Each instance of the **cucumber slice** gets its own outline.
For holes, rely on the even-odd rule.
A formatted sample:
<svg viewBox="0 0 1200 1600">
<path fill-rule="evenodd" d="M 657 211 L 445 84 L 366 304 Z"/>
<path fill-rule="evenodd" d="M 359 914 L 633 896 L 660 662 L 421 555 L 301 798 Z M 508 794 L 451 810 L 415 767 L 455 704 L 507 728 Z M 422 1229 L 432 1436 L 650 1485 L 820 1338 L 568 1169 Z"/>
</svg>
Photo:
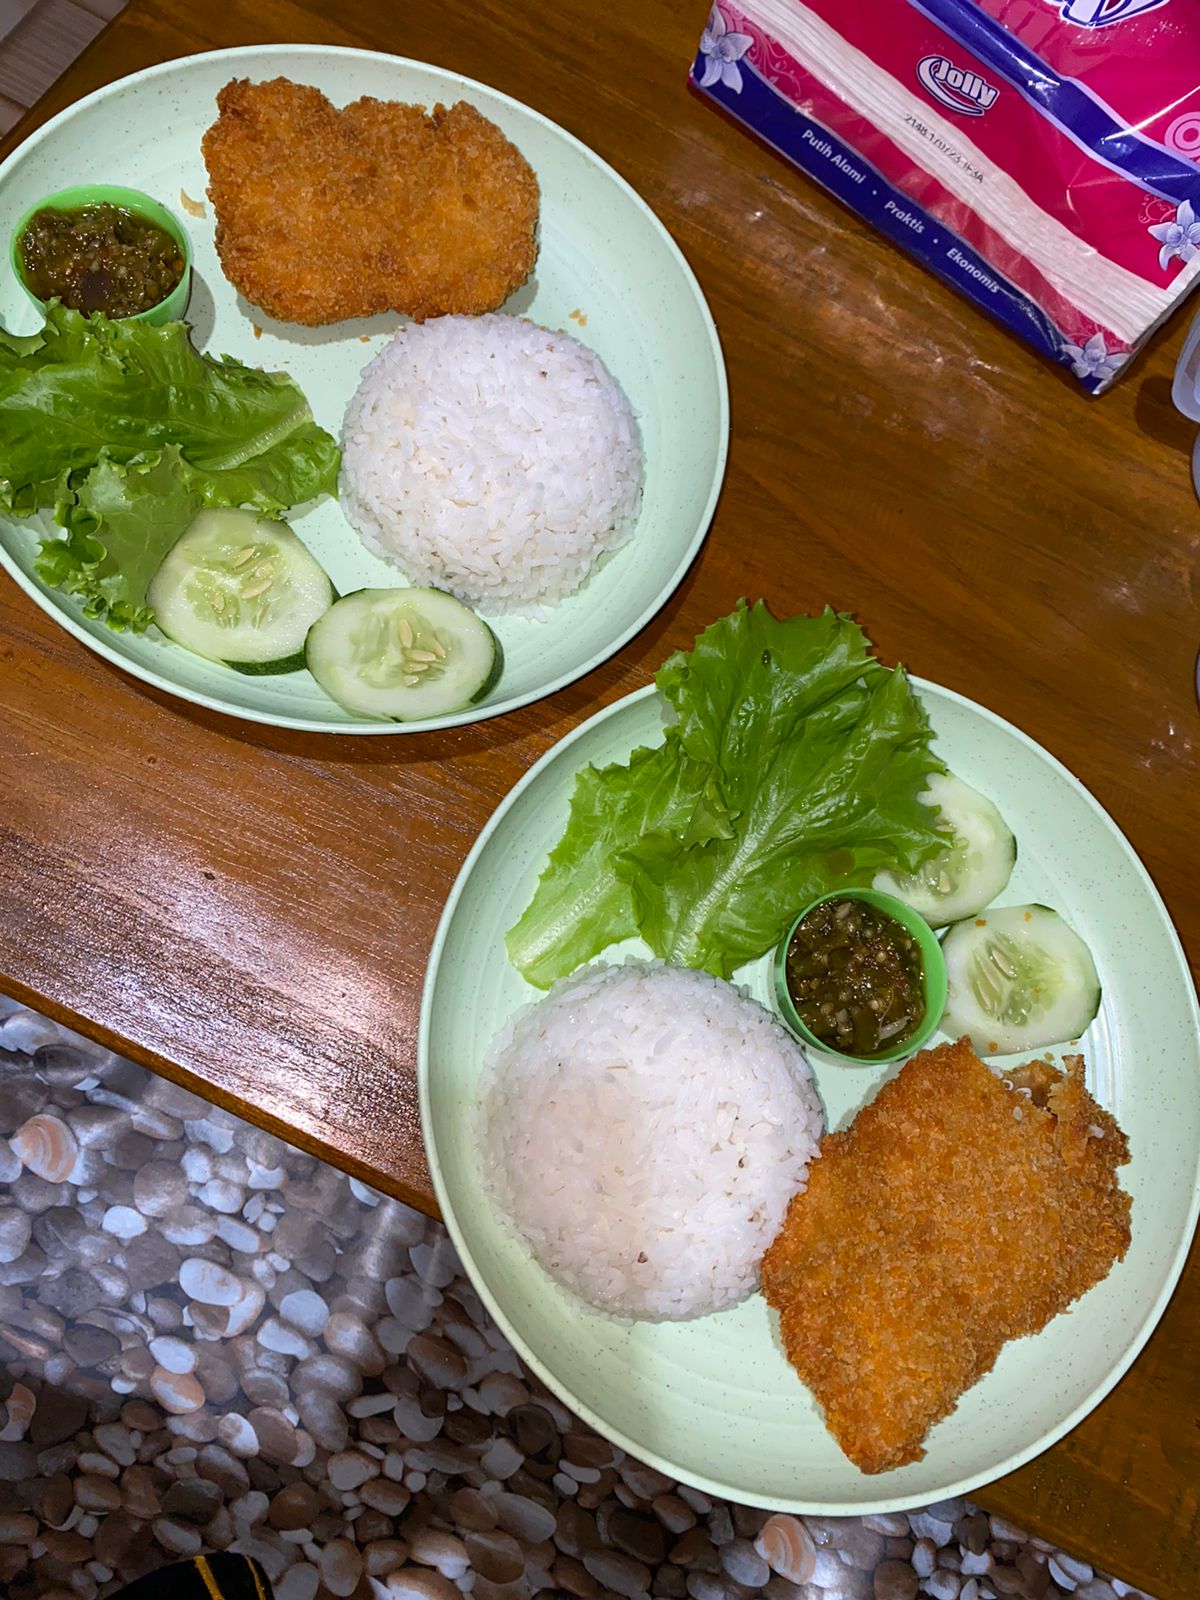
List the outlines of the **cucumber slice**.
<svg viewBox="0 0 1200 1600">
<path fill-rule="evenodd" d="M 1016 863 L 1016 841 L 993 802 L 952 774 L 932 774 L 920 799 L 940 812 L 936 827 L 947 835 L 947 849 L 912 874 L 896 875 L 884 870 L 875 876 L 872 887 L 900 898 L 935 928 L 976 915 L 1004 891 Z"/>
<path fill-rule="evenodd" d="M 333 603 L 334 591 L 327 575 L 286 523 L 264 519 L 249 511 L 224 509 L 200 512 L 168 553 L 148 587 L 147 597 L 161 631 L 176 643 L 201 656 L 253 674 L 283 673 L 303 669 L 305 644 L 309 628 Z"/>
<path fill-rule="evenodd" d="M 473 611 L 451 596 L 438 590 L 417 588 L 363 589 L 339 599 L 310 629 L 305 650 L 308 668 L 321 687 L 345 708 L 363 715 L 407 721 L 448 714 L 481 700 L 497 682 L 503 661 L 500 645 L 492 631 Z"/>
<path fill-rule="evenodd" d="M 949 981 L 947 1006 L 940 1026 L 954 1038 L 967 1033 L 980 1056 L 1026 1052 L 1078 1039 L 1097 1015 L 1102 988 L 1087 944 L 1050 908 L 1033 904 L 998 909 L 950 928 L 942 943 Z"/>
</svg>

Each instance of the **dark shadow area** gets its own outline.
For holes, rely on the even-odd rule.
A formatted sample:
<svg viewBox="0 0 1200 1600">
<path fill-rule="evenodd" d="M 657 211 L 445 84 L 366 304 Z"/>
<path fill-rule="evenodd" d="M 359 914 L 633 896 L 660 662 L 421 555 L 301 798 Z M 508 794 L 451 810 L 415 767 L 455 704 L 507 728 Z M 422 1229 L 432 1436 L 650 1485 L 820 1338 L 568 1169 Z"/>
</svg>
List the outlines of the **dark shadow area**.
<svg viewBox="0 0 1200 1600">
<path fill-rule="evenodd" d="M 1190 458 L 1200 431 L 1197 425 L 1182 415 L 1173 404 L 1171 396 L 1171 380 L 1161 376 L 1149 376 L 1139 384 L 1135 401 L 1135 418 L 1140 431 L 1148 437 L 1186 459 Z"/>
<path fill-rule="evenodd" d="M 353 318 L 313 327 L 276 320 L 248 301 L 241 293 L 236 296 L 237 311 L 246 321 L 248 335 L 253 338 L 255 329 L 285 343 L 302 347 L 318 348 L 332 344 L 345 344 L 357 339 L 371 339 L 389 336 L 409 319 L 398 313 L 388 312 L 369 317 Z M 251 360 L 244 355 L 240 359 Z"/>
</svg>

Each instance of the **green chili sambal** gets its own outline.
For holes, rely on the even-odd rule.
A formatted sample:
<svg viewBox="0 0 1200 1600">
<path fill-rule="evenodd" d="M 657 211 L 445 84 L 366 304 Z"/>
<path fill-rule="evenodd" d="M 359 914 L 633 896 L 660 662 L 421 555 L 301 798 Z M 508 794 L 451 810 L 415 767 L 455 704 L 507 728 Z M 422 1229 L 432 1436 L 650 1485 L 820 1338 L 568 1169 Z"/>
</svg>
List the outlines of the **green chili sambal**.
<svg viewBox="0 0 1200 1600">
<path fill-rule="evenodd" d="M 807 1027 L 828 1049 L 866 1059 L 894 1048 L 919 1029 L 926 1013 L 922 953 L 915 935 L 890 914 L 849 894 L 820 903 L 797 924 L 787 949 L 785 969 L 787 987 L 797 1014 Z"/>
<path fill-rule="evenodd" d="M 127 208 L 105 202 L 65 210 L 46 205 L 34 214 L 20 235 L 19 250 L 23 276 L 28 289 L 43 302 L 55 298 L 87 316 L 100 311 L 112 319 L 138 315 L 160 304 L 179 284 L 186 266 L 179 242 L 164 228 Z"/>
</svg>

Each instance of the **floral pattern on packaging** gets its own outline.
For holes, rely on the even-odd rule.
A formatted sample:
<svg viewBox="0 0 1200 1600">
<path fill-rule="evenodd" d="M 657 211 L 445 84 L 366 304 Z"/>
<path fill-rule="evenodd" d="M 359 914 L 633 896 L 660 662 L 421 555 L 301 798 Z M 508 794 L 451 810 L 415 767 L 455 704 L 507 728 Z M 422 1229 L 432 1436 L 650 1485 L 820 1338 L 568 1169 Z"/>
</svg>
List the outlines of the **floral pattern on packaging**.
<svg viewBox="0 0 1200 1600">
<path fill-rule="evenodd" d="M 1152 331 L 1190 289 L 1200 268 L 1200 16 L 1183 0 L 740 0 L 713 5 L 691 73 L 695 86 L 937 274 L 1095 392 L 1106 387 Z"/>
</svg>

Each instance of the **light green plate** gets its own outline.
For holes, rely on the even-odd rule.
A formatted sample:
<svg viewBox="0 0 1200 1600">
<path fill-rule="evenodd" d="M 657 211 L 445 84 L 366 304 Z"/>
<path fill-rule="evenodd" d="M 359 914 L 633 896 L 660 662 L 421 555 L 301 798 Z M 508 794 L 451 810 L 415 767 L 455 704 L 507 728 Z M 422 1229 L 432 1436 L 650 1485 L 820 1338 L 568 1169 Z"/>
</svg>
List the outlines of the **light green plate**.
<svg viewBox="0 0 1200 1600">
<path fill-rule="evenodd" d="M 727 388 L 719 341 L 703 295 L 683 256 L 659 221 L 623 179 L 571 135 L 520 103 L 449 71 L 371 52 L 322 47 L 266 46 L 198 55 L 137 73 L 86 98 L 47 124 L 0 166 L 0 212 L 14 221 L 39 198 L 66 185 L 101 181 L 134 186 L 160 199 L 187 223 L 194 254 L 194 286 L 188 313 L 198 347 L 292 375 L 306 391 L 318 421 L 336 436 L 362 369 L 402 319 L 390 315 L 311 330 L 272 322 L 238 298 L 218 266 L 211 205 L 203 218 L 189 217 L 180 193 L 202 201 L 208 185 L 199 140 L 216 115 L 215 93 L 234 76 L 259 80 L 281 75 L 321 88 L 337 105 L 365 95 L 427 104 L 467 99 L 498 124 L 535 167 L 542 194 L 540 253 L 534 276 L 503 308 L 572 334 L 596 350 L 623 387 L 640 421 L 646 456 L 646 491 L 635 535 L 574 597 L 548 610 L 545 621 L 493 619 L 506 656 L 504 677 L 487 703 L 451 716 L 403 726 L 358 718 L 330 702 L 307 673 L 251 679 L 191 655 L 156 635 L 118 635 L 83 617 L 76 603 L 42 585 L 32 571 L 37 541 L 26 523 L 0 520 L 0 561 L 44 609 L 78 638 L 121 668 L 184 699 L 254 721 L 328 732 L 391 733 L 458 725 L 494 716 L 547 695 L 592 669 L 632 637 L 662 605 L 690 565 L 706 532 L 723 476 L 728 434 Z M 330 500 L 293 521 L 297 531 L 328 571 L 338 591 L 403 583 L 400 572 L 368 553 Z M 0 322 L 17 333 L 35 332 L 41 321 L 9 270 L 0 288 Z"/>
<path fill-rule="evenodd" d="M 464 866 L 443 915 L 427 972 L 418 1042 L 423 1130 L 438 1198 L 465 1267 L 512 1343 L 568 1405 L 632 1453 L 701 1488 L 756 1506 L 840 1514 L 917 1505 L 991 1481 L 1047 1448 L 1092 1409 L 1128 1367 L 1154 1328 L 1182 1268 L 1200 1203 L 1200 1017 L 1183 954 L 1160 898 L 1129 844 L 1095 801 L 1060 764 L 1014 727 L 951 692 L 920 683 L 942 758 L 967 781 L 995 799 L 1019 840 L 1019 862 L 1003 902 L 1043 901 L 1057 908 L 1088 939 L 1104 984 L 1103 1010 L 1083 1039 L 1092 1090 L 1129 1135 L 1132 1157 L 1121 1178 L 1133 1198 L 1131 1249 L 1107 1279 L 1037 1336 L 1008 1344 L 994 1368 L 930 1434 L 924 1461 L 876 1477 L 864 1476 L 843 1456 L 825 1429 L 814 1402 L 784 1360 L 765 1302 L 757 1295 L 731 1312 L 685 1324 L 620 1326 L 579 1311 L 507 1233 L 485 1197 L 469 1125 L 483 1053 L 506 1014 L 535 995 L 507 962 L 502 938 L 528 902 L 547 855 L 561 833 L 576 772 L 587 763 L 624 760 L 636 745 L 661 741 L 660 701 L 652 688 L 612 705 L 573 732 L 532 769 L 496 811 Z M 831 1127 L 844 1124 L 890 1070 L 813 1062 Z M 769 957 L 738 974 L 758 998 L 768 1002 Z"/>
</svg>

